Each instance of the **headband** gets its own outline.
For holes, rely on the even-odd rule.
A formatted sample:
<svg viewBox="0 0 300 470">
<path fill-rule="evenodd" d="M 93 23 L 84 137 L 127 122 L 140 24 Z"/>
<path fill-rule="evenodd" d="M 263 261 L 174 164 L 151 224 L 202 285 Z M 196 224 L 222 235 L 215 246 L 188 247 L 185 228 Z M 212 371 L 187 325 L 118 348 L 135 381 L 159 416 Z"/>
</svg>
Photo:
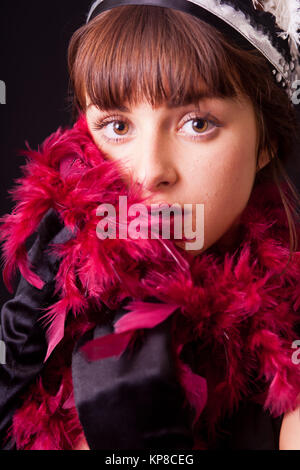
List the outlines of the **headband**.
<svg viewBox="0 0 300 470">
<path fill-rule="evenodd" d="M 165 7 L 179 10 L 192 15 L 212 25 L 225 35 L 230 37 L 239 47 L 248 50 L 254 47 L 262 53 L 267 60 L 277 83 L 286 90 L 292 101 L 296 104 L 292 97 L 300 83 L 300 0 L 150 0 L 146 1 L 132 0 L 96 0 L 92 5 L 87 16 L 86 24 L 104 11 L 123 5 L 147 5 Z"/>
</svg>

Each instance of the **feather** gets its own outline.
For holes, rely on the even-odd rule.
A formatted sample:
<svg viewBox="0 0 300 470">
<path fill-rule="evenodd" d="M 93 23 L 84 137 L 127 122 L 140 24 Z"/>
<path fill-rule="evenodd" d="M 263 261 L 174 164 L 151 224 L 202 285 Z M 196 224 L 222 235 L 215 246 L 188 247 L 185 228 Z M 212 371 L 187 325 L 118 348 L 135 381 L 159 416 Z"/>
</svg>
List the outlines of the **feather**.
<svg viewBox="0 0 300 470">
<path fill-rule="evenodd" d="M 206 404 L 207 400 L 207 383 L 205 378 L 197 374 L 195 374 L 187 364 L 181 361 L 178 361 L 179 374 L 180 382 L 186 392 L 186 396 L 190 405 L 192 406 L 195 412 L 192 425 L 194 426 L 197 422 Z"/>
<path fill-rule="evenodd" d="M 131 312 L 121 318 L 117 321 L 115 325 L 116 333 L 122 333 L 133 329 L 142 328 L 152 328 L 167 319 L 178 307 L 178 305 L 171 304 L 153 303 L 142 302 L 134 301 L 129 304 L 124 308 L 127 310 L 131 310 Z"/>
<path fill-rule="evenodd" d="M 133 301 L 124 308 L 127 310 L 132 310 L 131 312 L 121 317 L 115 324 L 115 332 L 90 341 L 84 346 L 81 349 L 89 361 L 97 360 L 112 356 L 119 356 L 127 347 L 134 334 L 135 329 L 152 328 L 167 319 L 178 307 L 177 305 L 171 305 L 159 303 L 152 303 Z"/>
<path fill-rule="evenodd" d="M 53 305 L 49 307 L 47 313 L 40 319 L 46 324 L 48 321 L 50 324 L 46 334 L 47 339 L 48 343 L 48 347 L 44 361 L 45 363 L 54 349 L 57 345 L 62 339 L 64 335 L 64 328 L 66 316 L 67 306 L 68 303 L 66 299 L 64 299 Z"/>
<path fill-rule="evenodd" d="M 299 54 L 298 47 L 300 44 L 300 1 L 298 0 L 252 0 L 255 8 L 259 5 L 263 7 L 264 11 L 271 13 L 272 15 L 276 17 L 276 24 L 283 31 L 277 35 L 285 39 L 289 37 L 291 47 L 294 53 L 295 54 Z"/>
<path fill-rule="evenodd" d="M 127 347 L 129 343 L 134 335 L 134 331 L 130 331 L 125 333 L 114 334 L 114 333 L 106 335 L 90 341 L 80 349 L 83 353 L 88 361 L 93 361 L 113 356 L 120 356 Z"/>
<path fill-rule="evenodd" d="M 24 242 L 48 207 L 59 207 L 61 217 L 67 225 L 81 227 L 74 240 L 59 247 L 59 253 L 62 260 L 55 278 L 59 301 L 47 308 L 43 320 L 51 323 L 47 332 L 48 348 L 44 368 L 53 367 L 53 383 L 62 383 L 61 388 L 51 394 L 43 382 L 34 383 L 15 415 L 13 432 L 19 449 L 71 449 L 82 432 L 71 397 L 72 390 L 71 371 L 67 364 L 77 338 L 96 325 L 87 318 L 89 311 L 98 315 L 96 323 L 101 323 L 102 310 L 98 312 L 99 299 L 110 309 L 119 309 L 121 300 L 129 296 L 133 300 L 125 308 L 128 312 L 120 318 L 114 318 L 114 334 L 101 338 L 101 350 L 93 352 L 110 355 L 122 352 L 130 343 L 138 328 L 153 328 L 177 310 L 173 336 L 177 355 L 177 344 L 195 343 L 195 358 L 190 360 L 193 367 L 179 365 L 181 382 L 186 392 L 186 398 L 195 411 L 195 430 L 205 405 L 211 430 L 216 427 L 222 414 L 232 411 L 242 398 L 251 400 L 254 395 L 250 385 L 259 378 L 266 393 L 264 406 L 272 413 L 286 412 L 298 405 L 297 394 L 300 389 L 300 369 L 291 359 L 296 328 L 299 323 L 300 285 L 300 253 L 287 265 L 289 254 L 289 229 L 278 189 L 272 182 L 266 182 L 254 188 L 246 209 L 241 215 L 240 224 L 244 235 L 242 243 L 236 251 L 216 255 L 212 249 L 194 258 L 168 241 L 168 249 L 157 240 L 106 239 L 101 241 L 95 236 L 97 223 L 96 210 L 100 202 L 116 204 L 123 189 L 118 172 L 101 155 L 88 132 L 86 119 L 83 115 L 71 130 L 56 134 L 46 142 L 41 152 L 30 152 L 22 192 L 18 192 L 15 223 L 8 223 L 11 219 L 5 219 L 5 257 L 9 271 L 11 265 L 20 266 L 25 259 Z M 76 164 L 62 166 L 60 178 L 57 164 L 70 155 L 74 155 L 89 164 L 79 172 Z M 139 202 L 137 198 L 128 195 L 128 205 Z M 179 267 L 173 253 L 182 257 L 183 263 Z M 145 302 L 148 297 L 156 297 L 157 303 Z M 19 224 L 27 229 L 25 235 L 18 229 Z M 64 363 L 60 368 L 54 367 L 57 361 Z M 204 446 L 201 439 L 197 437 L 197 445 Z M 43 377 L 49 379 L 49 368 Z M 35 221 L 28 228 L 28 220 Z"/>
</svg>

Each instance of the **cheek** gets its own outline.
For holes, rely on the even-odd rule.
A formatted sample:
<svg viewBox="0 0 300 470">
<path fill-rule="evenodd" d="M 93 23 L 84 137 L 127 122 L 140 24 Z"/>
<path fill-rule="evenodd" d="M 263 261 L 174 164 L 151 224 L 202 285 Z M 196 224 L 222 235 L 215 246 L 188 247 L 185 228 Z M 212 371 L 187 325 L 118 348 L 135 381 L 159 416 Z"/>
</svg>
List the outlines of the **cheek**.
<svg viewBox="0 0 300 470">
<path fill-rule="evenodd" d="M 104 153 L 106 153 L 105 144 L 103 144 L 103 140 L 100 145 L 100 140 L 98 134 L 99 133 L 95 130 L 93 130 L 88 120 L 88 125 L 89 131 L 93 140 L 95 144 L 99 149 L 100 150 Z"/>
<path fill-rule="evenodd" d="M 95 144 L 103 154 L 103 158 L 106 160 L 118 162 L 121 165 L 120 170 L 126 174 L 130 170 L 130 166 L 129 159 L 127 159 L 127 155 L 125 151 L 122 146 L 112 149 L 112 146 L 100 140 L 99 135 L 97 135 L 97 131 L 93 131 L 89 124 L 89 130 Z"/>
<path fill-rule="evenodd" d="M 193 183 L 188 185 L 189 189 L 185 196 L 185 200 L 204 204 L 204 246 L 202 252 L 224 235 L 247 205 L 254 183 L 256 166 L 255 147 L 255 135 L 249 133 L 245 138 L 242 134 L 237 137 L 232 135 L 227 138 L 220 139 L 219 143 L 206 155 L 194 160 L 190 168 L 189 181 Z M 194 220 L 194 231 L 196 228 L 196 221 Z"/>
</svg>

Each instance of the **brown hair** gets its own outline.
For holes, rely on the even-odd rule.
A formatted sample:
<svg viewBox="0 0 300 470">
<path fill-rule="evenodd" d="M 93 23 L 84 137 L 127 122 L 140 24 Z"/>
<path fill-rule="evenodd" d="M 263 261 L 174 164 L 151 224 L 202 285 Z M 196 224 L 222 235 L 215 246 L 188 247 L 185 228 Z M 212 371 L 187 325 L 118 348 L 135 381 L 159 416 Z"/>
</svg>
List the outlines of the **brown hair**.
<svg viewBox="0 0 300 470">
<path fill-rule="evenodd" d="M 73 105 L 73 115 L 75 120 L 79 112 L 86 110 L 86 92 L 92 103 L 102 109 L 122 108 L 125 104 L 134 105 L 145 99 L 154 107 L 167 103 L 176 106 L 197 102 L 203 96 L 236 98 L 241 93 L 249 97 L 254 107 L 259 133 L 257 156 L 263 149 L 268 149 L 271 163 L 257 174 L 259 178 L 266 177 L 270 171 L 279 189 L 287 217 L 290 233 L 290 259 L 293 251 L 297 250 L 297 236 L 294 216 L 300 219 L 295 208 L 299 203 L 300 199 L 296 189 L 284 169 L 285 160 L 291 152 L 299 129 L 295 111 L 285 90 L 281 89 L 275 82 L 268 61 L 255 49 L 243 50 L 233 44 L 230 38 L 226 38 L 212 26 L 191 15 L 172 9 L 154 6 L 134 6 L 130 5 L 113 8 L 99 15 L 74 33 L 69 44 L 68 57 L 71 96 Z M 282 182 L 290 189 L 289 194 L 283 189 Z"/>
</svg>

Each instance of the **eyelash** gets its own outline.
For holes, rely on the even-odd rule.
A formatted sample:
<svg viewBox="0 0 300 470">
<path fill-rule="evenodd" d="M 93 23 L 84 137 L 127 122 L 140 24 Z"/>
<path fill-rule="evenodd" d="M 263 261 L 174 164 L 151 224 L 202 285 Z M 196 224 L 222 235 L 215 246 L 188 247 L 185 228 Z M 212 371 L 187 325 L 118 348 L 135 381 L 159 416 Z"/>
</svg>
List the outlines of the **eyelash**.
<svg viewBox="0 0 300 470">
<path fill-rule="evenodd" d="M 130 122 L 125 118 L 118 115 L 113 115 L 111 116 L 106 116 L 100 120 L 96 121 L 92 129 L 95 131 L 98 131 L 106 127 L 110 124 L 116 122 L 124 122 L 128 124 Z M 203 117 L 191 113 L 187 115 L 186 120 L 182 123 L 181 128 L 188 122 L 198 120 L 208 121 L 207 122 L 212 125 L 216 128 L 221 127 L 220 123 L 213 119 L 212 118 L 208 119 L 210 117 L 210 113 L 208 113 Z M 198 141 L 202 139 L 207 135 L 212 132 L 207 132 L 202 135 L 196 136 L 189 136 L 188 138 L 193 141 Z M 104 140 L 107 142 L 113 142 L 117 143 L 125 140 L 122 138 L 108 138 L 104 136 Z"/>
</svg>

